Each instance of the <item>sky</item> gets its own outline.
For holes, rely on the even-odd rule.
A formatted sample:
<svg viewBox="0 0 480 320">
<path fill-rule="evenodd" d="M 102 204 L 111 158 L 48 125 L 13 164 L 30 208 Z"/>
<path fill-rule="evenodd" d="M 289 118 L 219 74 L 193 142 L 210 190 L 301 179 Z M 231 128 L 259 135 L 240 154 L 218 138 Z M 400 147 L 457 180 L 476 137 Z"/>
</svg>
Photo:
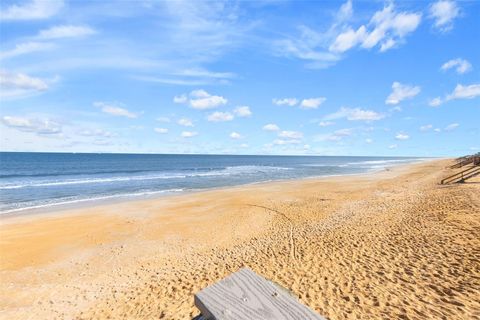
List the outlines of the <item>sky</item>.
<svg viewBox="0 0 480 320">
<path fill-rule="evenodd" d="M 480 152 L 480 1 L 194 1 L 94 1 L 42 0 L 6 1 L 0 3 L 0 151 L 153 153 L 328 155 L 399 156 L 456 156 Z"/>
</svg>

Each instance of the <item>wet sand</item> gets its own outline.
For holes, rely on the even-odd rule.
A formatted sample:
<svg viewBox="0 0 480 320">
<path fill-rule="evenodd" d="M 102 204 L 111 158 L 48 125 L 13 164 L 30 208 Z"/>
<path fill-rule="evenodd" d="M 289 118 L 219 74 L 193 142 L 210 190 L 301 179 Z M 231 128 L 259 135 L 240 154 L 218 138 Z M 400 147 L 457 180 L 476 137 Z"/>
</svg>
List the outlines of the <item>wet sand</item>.
<svg viewBox="0 0 480 320">
<path fill-rule="evenodd" d="M 94 206 L 23 217 L 2 218 L 0 228 L 0 319 L 190 319 L 199 313 L 193 305 L 193 294 L 208 285 L 245 266 L 289 289 L 305 304 L 330 319 L 480 319 L 480 178 L 473 179 L 470 183 L 442 186 L 437 183 L 450 173 L 448 159 L 398 167 L 375 174 L 269 183 L 201 192 L 186 195 Z"/>
</svg>

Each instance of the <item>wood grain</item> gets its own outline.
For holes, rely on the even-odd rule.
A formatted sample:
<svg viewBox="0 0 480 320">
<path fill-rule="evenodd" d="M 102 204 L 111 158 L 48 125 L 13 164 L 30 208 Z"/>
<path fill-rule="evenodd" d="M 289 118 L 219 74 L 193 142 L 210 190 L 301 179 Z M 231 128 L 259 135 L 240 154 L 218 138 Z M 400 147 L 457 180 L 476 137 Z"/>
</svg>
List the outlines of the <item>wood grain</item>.
<svg viewBox="0 0 480 320">
<path fill-rule="evenodd" d="M 321 320 L 326 320 L 302 304 L 285 290 L 255 273 L 251 270 L 247 268 L 242 268 L 237 272 L 230 275 L 224 279 L 204 289 L 195 295 L 195 304 L 205 318 L 209 319 L 222 320 L 232 319 L 239 320 L 274 320 L 299 319 L 306 320 L 310 319 Z"/>
</svg>

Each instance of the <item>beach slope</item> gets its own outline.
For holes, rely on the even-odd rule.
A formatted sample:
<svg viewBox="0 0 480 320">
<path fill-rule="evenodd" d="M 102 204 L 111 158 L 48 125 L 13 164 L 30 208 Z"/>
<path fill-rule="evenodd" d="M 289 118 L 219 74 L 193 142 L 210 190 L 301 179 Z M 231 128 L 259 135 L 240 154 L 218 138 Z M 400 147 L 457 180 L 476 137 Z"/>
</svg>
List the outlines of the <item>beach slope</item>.
<svg viewBox="0 0 480 320">
<path fill-rule="evenodd" d="M 192 303 L 194 293 L 245 266 L 289 289 L 305 304 L 330 319 L 427 319 L 480 319 L 480 181 L 444 186 L 438 184 L 441 178 L 447 176 L 449 160 L 437 160 L 395 168 L 373 174 L 257 184 L 162 198 L 94 206 L 20 217 L 2 218 L 0 229 L 0 319 L 189 319 L 198 314 Z"/>
</svg>

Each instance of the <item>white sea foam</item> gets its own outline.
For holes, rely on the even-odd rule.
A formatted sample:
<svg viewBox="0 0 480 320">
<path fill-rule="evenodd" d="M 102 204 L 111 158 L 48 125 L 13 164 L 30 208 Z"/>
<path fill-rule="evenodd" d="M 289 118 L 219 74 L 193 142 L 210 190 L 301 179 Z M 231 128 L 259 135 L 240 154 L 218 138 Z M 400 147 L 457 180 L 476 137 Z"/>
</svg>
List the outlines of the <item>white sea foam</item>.
<svg viewBox="0 0 480 320">
<path fill-rule="evenodd" d="M 75 197 L 60 199 L 53 199 L 49 201 L 45 201 L 31 202 L 30 205 L 15 208 L 11 208 L 4 210 L 0 208 L 0 214 L 6 214 L 29 210 L 47 208 L 56 206 L 78 204 L 76 203 L 92 202 L 112 199 L 125 198 L 147 197 L 153 195 L 175 193 L 184 191 L 184 189 L 167 189 L 169 190 L 151 191 L 147 191 L 132 193 L 128 193 L 102 196 L 86 198 L 75 198 Z"/>
<path fill-rule="evenodd" d="M 86 184 L 111 183 L 119 182 L 140 181 L 154 180 L 171 179 L 182 179 L 192 177 L 226 176 L 244 174 L 265 173 L 282 170 L 288 170 L 291 168 L 266 166 L 237 166 L 227 167 L 224 169 L 201 172 L 179 173 L 169 173 L 149 175 L 129 176 L 106 177 L 94 178 L 69 179 L 63 180 L 43 180 L 37 181 L 33 180 L 20 183 L 6 183 L 0 186 L 0 190 L 17 189 L 31 187 L 50 187 L 71 185 Z"/>
</svg>

